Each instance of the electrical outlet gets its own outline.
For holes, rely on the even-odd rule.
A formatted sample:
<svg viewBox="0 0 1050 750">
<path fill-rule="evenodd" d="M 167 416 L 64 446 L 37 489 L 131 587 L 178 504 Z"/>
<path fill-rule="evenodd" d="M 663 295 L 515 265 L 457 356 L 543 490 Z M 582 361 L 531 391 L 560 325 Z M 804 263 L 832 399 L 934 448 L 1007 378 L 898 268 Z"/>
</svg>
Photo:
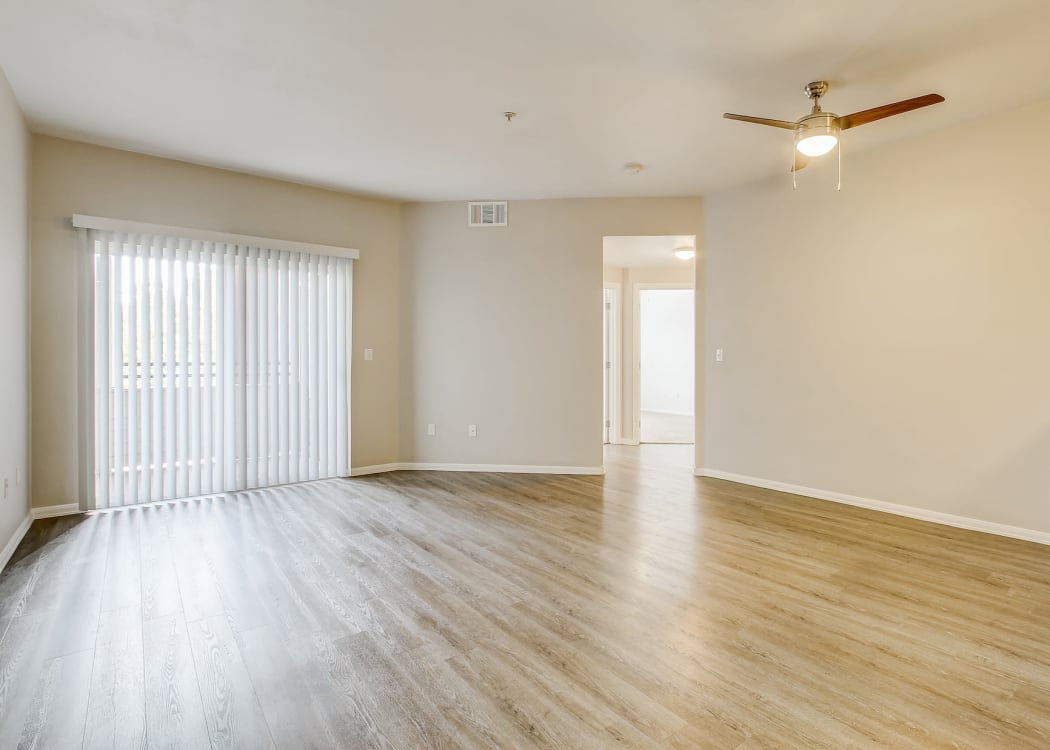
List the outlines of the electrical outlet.
<svg viewBox="0 0 1050 750">
<path fill-rule="evenodd" d="M 436 425 L 432 423 L 428 423 L 426 429 L 426 434 L 429 436 L 436 436 Z"/>
<path fill-rule="evenodd" d="M 477 424 L 469 424 L 468 427 L 468 437 L 474 438 L 477 437 Z"/>
</svg>

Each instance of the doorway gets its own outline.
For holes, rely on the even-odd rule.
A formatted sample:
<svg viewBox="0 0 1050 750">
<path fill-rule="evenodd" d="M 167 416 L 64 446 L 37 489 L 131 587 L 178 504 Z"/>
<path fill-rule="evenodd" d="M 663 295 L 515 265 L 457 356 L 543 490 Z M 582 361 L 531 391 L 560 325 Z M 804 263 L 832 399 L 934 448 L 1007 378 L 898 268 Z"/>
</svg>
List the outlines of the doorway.
<svg viewBox="0 0 1050 750">
<path fill-rule="evenodd" d="M 695 296 L 693 289 L 668 285 L 637 285 L 638 392 L 639 442 L 644 443 L 694 443 Z"/>
<path fill-rule="evenodd" d="M 603 340 L 602 379 L 603 399 L 602 434 L 604 444 L 638 445 L 642 442 L 693 443 L 694 439 L 695 299 L 695 236 L 655 235 L 651 236 L 607 236 L 603 238 Z M 643 292 L 648 321 L 668 320 L 664 325 L 657 324 L 655 331 L 642 334 L 640 306 Z M 675 292 L 666 297 L 654 298 L 650 305 L 649 290 L 664 290 Z M 648 352 L 644 369 L 650 372 L 648 379 L 643 376 L 641 349 L 644 342 Z M 673 324 L 673 336 L 661 338 L 660 329 Z M 689 310 L 689 321 L 684 320 L 684 310 Z M 646 400 L 643 416 L 642 395 Z"/>
</svg>

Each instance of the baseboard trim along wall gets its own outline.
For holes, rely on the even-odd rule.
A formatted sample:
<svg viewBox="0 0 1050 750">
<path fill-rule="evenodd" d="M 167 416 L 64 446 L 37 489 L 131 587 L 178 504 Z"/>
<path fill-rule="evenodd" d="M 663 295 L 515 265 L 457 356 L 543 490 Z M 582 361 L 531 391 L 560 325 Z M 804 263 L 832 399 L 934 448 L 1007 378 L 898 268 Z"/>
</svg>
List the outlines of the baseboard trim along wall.
<svg viewBox="0 0 1050 750">
<path fill-rule="evenodd" d="M 39 507 L 32 508 L 32 519 L 40 519 L 56 517 L 77 514 L 82 512 L 76 502 L 71 504 Z"/>
<path fill-rule="evenodd" d="M 709 477 L 786 493 L 851 505 L 954 527 L 981 532 L 1043 544 L 1050 545 L 1050 533 L 915 507 L 801 486 L 707 468 L 697 468 L 694 473 L 698 476 Z"/>
<path fill-rule="evenodd" d="M 28 512 L 23 520 L 16 529 L 7 543 L 0 553 L 0 570 L 4 569 L 21 541 L 29 529 L 33 520 L 33 514 Z"/>
<path fill-rule="evenodd" d="M 351 477 L 402 470 L 411 471 L 438 471 L 461 472 L 503 473 L 526 473 L 580 475 L 600 475 L 605 473 L 604 466 L 579 467 L 567 466 L 480 464 L 426 463 L 409 462 L 405 463 L 392 463 L 351 468 Z"/>
<path fill-rule="evenodd" d="M 355 467 L 351 468 L 350 476 L 353 477 L 384 473 L 401 470 L 404 465 L 400 463 L 387 463 L 384 464 Z"/>
</svg>

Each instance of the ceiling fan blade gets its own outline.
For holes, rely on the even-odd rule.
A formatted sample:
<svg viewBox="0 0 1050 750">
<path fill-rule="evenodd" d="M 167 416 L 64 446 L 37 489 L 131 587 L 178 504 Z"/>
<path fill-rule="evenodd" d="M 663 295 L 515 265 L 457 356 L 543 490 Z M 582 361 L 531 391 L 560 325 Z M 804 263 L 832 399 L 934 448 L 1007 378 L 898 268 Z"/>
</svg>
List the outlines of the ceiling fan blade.
<svg viewBox="0 0 1050 750">
<path fill-rule="evenodd" d="M 792 169 L 789 171 L 796 172 L 805 168 L 809 162 L 809 158 L 796 150 L 794 150 L 794 160 Z"/>
<path fill-rule="evenodd" d="M 945 101 L 943 96 L 933 93 L 921 96 L 843 116 L 838 118 L 840 128 L 844 130 L 874 121 Z"/>
<path fill-rule="evenodd" d="M 733 114 L 731 113 L 724 113 L 723 117 L 727 119 L 742 121 L 786 129 L 795 130 L 797 126 L 795 122 Z"/>
</svg>

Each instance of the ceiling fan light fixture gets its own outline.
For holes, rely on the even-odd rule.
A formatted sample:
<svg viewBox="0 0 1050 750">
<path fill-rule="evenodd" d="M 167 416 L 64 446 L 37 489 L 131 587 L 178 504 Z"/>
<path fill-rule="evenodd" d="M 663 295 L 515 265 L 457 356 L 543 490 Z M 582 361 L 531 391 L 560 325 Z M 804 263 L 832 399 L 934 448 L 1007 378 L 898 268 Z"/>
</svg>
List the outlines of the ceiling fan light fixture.
<svg viewBox="0 0 1050 750">
<path fill-rule="evenodd" d="M 674 248 L 674 256 L 681 260 L 689 260 L 695 257 L 695 249 L 687 246 Z"/>
<path fill-rule="evenodd" d="M 807 156 L 813 157 L 825 155 L 835 147 L 838 141 L 837 137 L 833 135 L 811 135 L 799 140 L 796 147 L 799 152 Z"/>
<path fill-rule="evenodd" d="M 830 113 L 821 112 L 808 116 L 800 121 L 797 128 L 795 141 L 796 149 L 805 156 L 815 157 L 824 155 L 834 149 L 838 142 L 840 131 L 837 117 Z"/>
</svg>

